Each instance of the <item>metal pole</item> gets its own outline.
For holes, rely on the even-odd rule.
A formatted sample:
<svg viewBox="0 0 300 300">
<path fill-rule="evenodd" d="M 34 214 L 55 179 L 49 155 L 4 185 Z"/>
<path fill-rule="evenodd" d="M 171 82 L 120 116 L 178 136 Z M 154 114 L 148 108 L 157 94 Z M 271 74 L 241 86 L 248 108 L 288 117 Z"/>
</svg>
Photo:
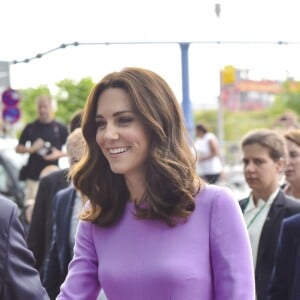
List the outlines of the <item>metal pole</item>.
<svg viewBox="0 0 300 300">
<path fill-rule="evenodd" d="M 220 89 L 218 99 L 218 111 L 217 128 L 218 138 L 221 149 L 223 149 L 224 145 L 224 128 L 223 115 L 222 90 L 223 86 L 222 81 L 221 70 L 220 72 L 220 81 L 219 79 L 220 85 Z"/>
<path fill-rule="evenodd" d="M 181 53 L 182 75 L 182 107 L 185 119 L 187 129 L 192 139 L 193 137 L 194 139 L 194 120 L 192 110 L 192 106 L 189 94 L 189 76 L 188 55 L 188 50 L 190 43 L 180 43 Z"/>
</svg>

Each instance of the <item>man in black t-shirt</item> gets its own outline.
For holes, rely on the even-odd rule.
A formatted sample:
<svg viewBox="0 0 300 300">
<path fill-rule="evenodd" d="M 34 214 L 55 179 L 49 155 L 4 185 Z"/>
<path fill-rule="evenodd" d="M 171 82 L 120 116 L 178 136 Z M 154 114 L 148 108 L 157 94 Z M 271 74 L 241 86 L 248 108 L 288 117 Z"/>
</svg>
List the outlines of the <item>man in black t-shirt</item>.
<svg viewBox="0 0 300 300">
<path fill-rule="evenodd" d="M 27 165 L 23 169 L 21 174 L 22 180 L 26 180 L 26 193 L 25 200 L 31 199 L 35 198 L 40 173 L 42 169 L 49 165 L 58 165 L 58 159 L 66 154 L 62 152 L 62 146 L 66 143 L 66 139 L 68 135 L 67 127 L 54 119 L 52 100 L 49 96 L 40 96 L 37 100 L 38 119 L 26 126 L 20 136 L 19 143 L 16 148 L 16 153 L 30 153 Z"/>
</svg>

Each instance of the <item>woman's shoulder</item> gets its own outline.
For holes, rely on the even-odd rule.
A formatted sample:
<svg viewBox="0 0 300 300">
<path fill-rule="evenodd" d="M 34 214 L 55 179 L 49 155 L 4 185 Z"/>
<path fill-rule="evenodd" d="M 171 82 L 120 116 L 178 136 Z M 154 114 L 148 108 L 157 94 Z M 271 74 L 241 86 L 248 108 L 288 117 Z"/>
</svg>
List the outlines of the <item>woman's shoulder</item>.
<svg viewBox="0 0 300 300">
<path fill-rule="evenodd" d="M 195 198 L 196 207 L 199 206 L 203 206 L 203 205 L 212 207 L 215 206 L 222 206 L 224 207 L 233 205 L 238 206 L 238 202 L 235 198 L 231 190 L 227 187 L 210 184 L 205 184 L 207 185 L 203 186 L 197 194 Z"/>
<path fill-rule="evenodd" d="M 194 212 L 191 217 L 196 223 L 200 222 L 203 224 L 207 224 L 212 230 L 216 230 L 221 233 L 225 228 L 239 226 L 244 223 L 242 212 L 237 200 L 231 191 L 228 187 L 219 186 L 215 185 L 207 185 L 202 188 L 196 196 L 195 201 L 195 208 Z"/>
<path fill-rule="evenodd" d="M 204 137 L 208 140 L 213 139 L 213 140 L 217 139 L 216 135 L 212 132 L 207 132 Z"/>
<path fill-rule="evenodd" d="M 233 195 L 232 191 L 227 187 L 225 186 L 221 186 L 213 184 L 206 184 L 202 186 L 196 195 L 196 199 L 202 197 L 220 196 L 221 195 L 232 198 L 234 198 Z"/>
</svg>

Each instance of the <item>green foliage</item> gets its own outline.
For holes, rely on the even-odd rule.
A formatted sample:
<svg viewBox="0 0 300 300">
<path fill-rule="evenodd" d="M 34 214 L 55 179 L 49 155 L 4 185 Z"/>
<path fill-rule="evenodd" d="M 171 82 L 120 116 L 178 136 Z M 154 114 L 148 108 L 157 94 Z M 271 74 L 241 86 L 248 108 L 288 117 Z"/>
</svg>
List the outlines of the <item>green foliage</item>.
<svg viewBox="0 0 300 300">
<path fill-rule="evenodd" d="M 292 111 L 298 115 L 299 117 L 300 113 L 300 91 L 298 82 L 287 80 L 283 85 L 283 89 L 281 93 L 276 97 L 274 104 L 272 108 L 273 111 L 279 111 L 288 110 Z"/>
<path fill-rule="evenodd" d="M 270 107 L 259 111 L 242 111 L 238 112 L 224 111 L 223 113 L 224 135 L 225 141 L 230 142 L 240 141 L 243 136 L 249 131 L 258 128 L 273 128 L 275 124 L 278 129 L 278 120 L 282 115 L 293 116 L 294 114 L 297 123 L 300 115 L 300 82 L 287 80 L 283 85 L 282 92 L 276 96 L 274 101 Z M 203 122 L 208 125 L 209 129 L 217 134 L 218 110 L 210 110 L 208 111 L 196 111 L 194 115 L 195 123 L 199 122 Z"/>
<path fill-rule="evenodd" d="M 260 111 L 236 112 L 226 112 L 225 117 L 224 126 L 225 124 L 225 139 L 228 141 L 240 141 L 243 136 L 249 131 L 259 128 L 271 128 L 275 118 L 268 113 L 268 110 L 262 110 Z"/>
<path fill-rule="evenodd" d="M 284 108 L 281 110 L 274 110 L 273 111 L 273 107 L 258 111 L 242 111 L 238 112 L 224 111 L 223 117 L 224 131 L 224 137 L 225 141 L 230 142 L 239 142 L 246 133 L 252 130 L 259 128 L 272 128 L 276 119 L 284 113 L 288 111 Z M 209 129 L 213 132 L 217 134 L 217 122 L 218 114 L 217 110 L 211 110 L 209 111 L 199 111 L 195 112 L 195 123 L 199 122 L 203 122 L 208 125 Z"/>
<path fill-rule="evenodd" d="M 231 164 L 235 164 L 240 161 L 240 154 L 239 149 L 241 140 L 245 134 L 252 130 L 260 128 L 272 128 L 275 122 L 285 111 L 284 109 L 280 111 L 278 109 L 274 111 L 270 108 L 271 109 L 267 109 L 259 111 L 239 111 L 241 112 L 224 111 L 223 115 L 224 133 L 224 149 L 221 150 L 224 159 L 227 163 Z M 200 122 L 207 124 L 208 128 L 217 135 L 218 110 L 210 111 L 199 111 L 195 112 L 195 123 Z"/>
<path fill-rule="evenodd" d="M 33 121 L 37 116 L 36 99 L 41 95 L 51 95 L 48 87 L 44 85 L 42 85 L 36 88 L 30 88 L 22 90 L 19 91 L 21 96 L 20 106 L 22 114 L 22 122 L 26 124 L 27 123 Z"/>
<path fill-rule="evenodd" d="M 284 95 L 281 94 L 276 96 L 272 106 L 270 109 L 270 113 L 274 115 L 276 115 L 280 114 L 284 111 L 286 110 L 287 106 L 286 100 Z"/>
<path fill-rule="evenodd" d="M 226 141 L 236 141 L 241 139 L 241 137 L 251 129 L 271 127 L 274 120 L 274 116 L 270 114 L 268 110 L 263 110 L 261 111 L 244 111 L 238 112 L 224 111 L 223 115 L 224 133 L 224 137 Z M 209 129 L 211 131 L 217 134 L 218 110 L 208 110 L 206 111 L 196 111 L 194 115 L 195 123 L 205 123 Z"/>
<path fill-rule="evenodd" d="M 77 83 L 73 80 L 67 79 L 61 81 L 56 84 L 59 90 L 55 98 L 57 101 L 57 105 L 58 107 L 56 115 L 57 119 L 58 119 L 65 123 L 69 123 L 70 120 L 75 112 L 83 109 L 86 100 L 90 92 L 94 85 L 94 83 L 91 78 L 84 78 Z"/>
<path fill-rule="evenodd" d="M 217 118 L 218 118 L 216 110 L 205 110 L 203 111 L 195 111 L 194 114 L 195 124 L 200 123 L 204 123 L 210 131 L 217 133 Z"/>
<path fill-rule="evenodd" d="M 239 112 L 223 111 L 224 137 L 226 142 L 239 142 L 244 134 L 253 129 L 258 128 L 271 128 L 276 120 L 281 115 L 289 111 L 292 111 L 300 116 L 300 89 L 292 89 L 288 80 L 284 85 L 282 93 L 276 97 L 272 106 L 267 109 L 259 111 L 247 111 Z M 56 114 L 56 118 L 66 124 L 68 124 L 73 114 L 79 110 L 83 109 L 86 100 L 94 84 L 93 80 L 88 77 L 76 82 L 70 79 L 64 79 L 56 84 L 58 91 L 53 98 L 57 101 L 58 108 Z M 36 118 L 36 98 L 42 94 L 51 95 L 49 88 L 44 85 L 35 88 L 31 88 L 20 91 L 22 99 L 20 105 L 22 112 L 22 121 L 26 123 Z M 195 111 L 194 114 L 195 123 L 204 123 L 208 126 L 209 130 L 217 134 L 217 130 L 218 114 L 217 110 L 207 110 L 205 111 Z"/>
<path fill-rule="evenodd" d="M 52 95 L 48 87 L 44 85 L 42 85 L 36 88 L 31 88 L 20 90 L 21 98 L 20 106 L 22 113 L 22 122 L 25 124 L 36 119 L 37 115 L 36 108 L 36 100 L 38 96 L 43 95 L 50 95 L 57 103 L 56 118 L 67 125 L 74 113 L 78 111 L 83 109 L 86 99 L 94 85 L 94 83 L 91 78 L 84 78 L 77 82 L 70 79 L 65 79 L 61 81 L 56 84 L 58 91 L 56 95 Z"/>
<path fill-rule="evenodd" d="M 25 124 L 34 120 L 37 118 L 36 99 L 41 95 L 48 95 L 52 97 L 57 103 L 57 110 L 55 114 L 56 118 L 65 124 L 69 124 L 69 122 L 73 116 L 76 112 L 83 109 L 86 100 L 91 90 L 95 84 L 94 83 L 91 78 L 84 78 L 77 82 L 70 79 L 65 79 L 61 81 L 56 84 L 58 91 L 56 95 L 51 94 L 50 89 L 46 85 L 42 85 L 35 88 L 31 88 L 20 90 L 21 98 L 20 105 L 22 116 L 21 121 Z M 16 132 L 17 136 L 18 136 L 19 132 Z"/>
</svg>

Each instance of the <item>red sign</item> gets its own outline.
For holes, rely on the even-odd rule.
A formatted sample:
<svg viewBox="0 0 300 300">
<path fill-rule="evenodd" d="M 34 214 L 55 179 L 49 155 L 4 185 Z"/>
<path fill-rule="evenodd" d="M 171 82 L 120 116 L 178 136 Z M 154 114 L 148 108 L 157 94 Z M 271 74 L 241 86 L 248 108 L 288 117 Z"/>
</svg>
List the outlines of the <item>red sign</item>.
<svg viewBox="0 0 300 300">
<path fill-rule="evenodd" d="M 2 101 L 4 104 L 5 105 L 10 107 L 13 106 L 17 105 L 20 101 L 21 99 L 20 95 L 17 91 L 10 88 L 8 89 L 6 89 L 2 94 Z"/>
</svg>

